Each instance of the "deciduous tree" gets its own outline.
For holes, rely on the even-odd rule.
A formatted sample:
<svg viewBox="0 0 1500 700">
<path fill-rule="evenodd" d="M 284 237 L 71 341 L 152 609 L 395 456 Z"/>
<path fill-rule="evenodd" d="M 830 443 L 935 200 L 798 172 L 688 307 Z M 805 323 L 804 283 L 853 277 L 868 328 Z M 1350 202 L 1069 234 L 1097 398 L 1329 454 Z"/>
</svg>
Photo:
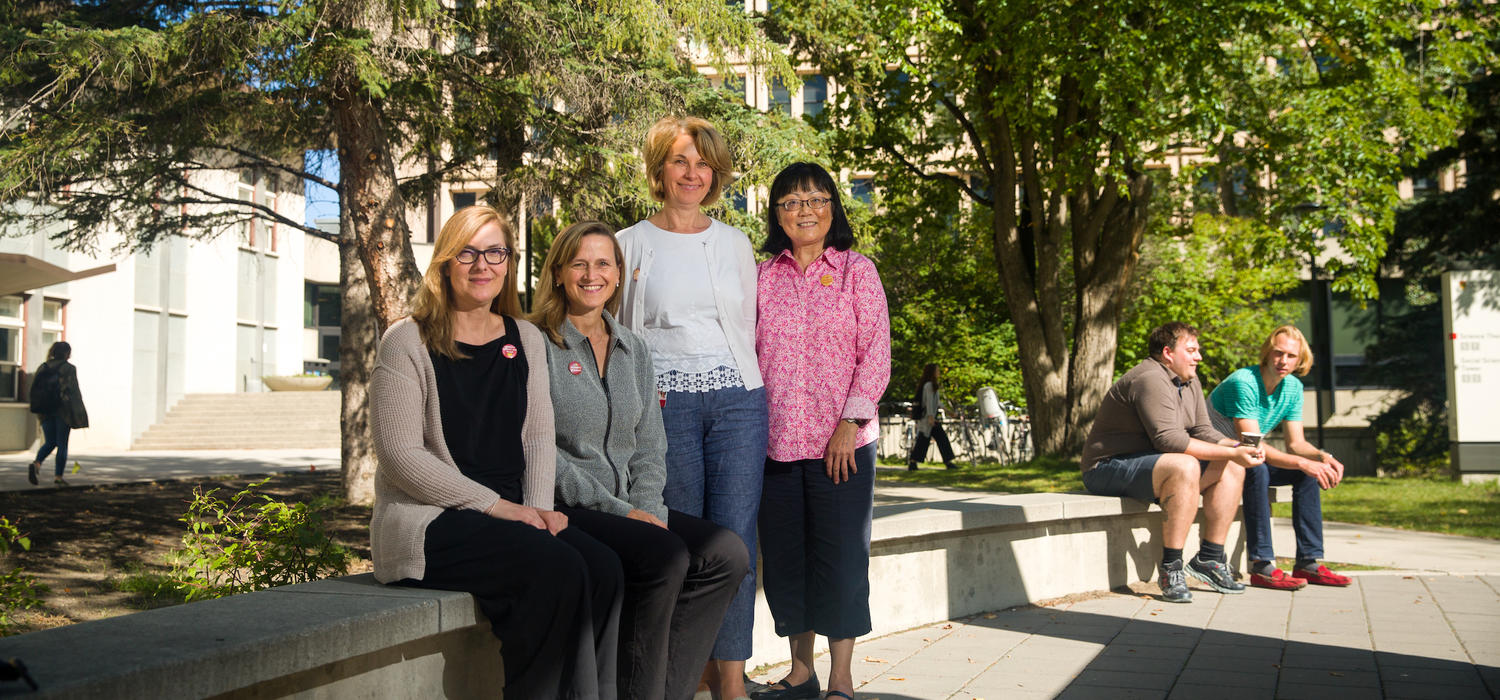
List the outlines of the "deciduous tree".
<svg viewBox="0 0 1500 700">
<path fill-rule="evenodd" d="M 769 20 L 774 31 L 839 85 L 823 115 L 834 136 L 833 155 L 840 165 L 875 171 L 883 181 L 905 178 L 939 183 L 963 200 L 945 211 L 911 201 L 924 217 L 981 221 L 1019 346 L 1027 402 L 1039 451 L 1062 454 L 1078 450 L 1111 378 L 1122 307 L 1152 208 L 1161 204 L 1148 171 L 1172 158 L 1203 158 L 1222 164 L 1216 181 L 1244 188 L 1223 187 L 1225 212 L 1283 230 L 1290 253 L 1322 256 L 1342 288 L 1369 293 L 1392 218 L 1401 165 L 1451 138 L 1462 110 L 1452 79 L 1477 52 L 1470 3 L 1348 0 L 1307 3 L 1128 1 L 1108 3 L 993 0 L 831 1 L 775 4 Z"/>
</svg>

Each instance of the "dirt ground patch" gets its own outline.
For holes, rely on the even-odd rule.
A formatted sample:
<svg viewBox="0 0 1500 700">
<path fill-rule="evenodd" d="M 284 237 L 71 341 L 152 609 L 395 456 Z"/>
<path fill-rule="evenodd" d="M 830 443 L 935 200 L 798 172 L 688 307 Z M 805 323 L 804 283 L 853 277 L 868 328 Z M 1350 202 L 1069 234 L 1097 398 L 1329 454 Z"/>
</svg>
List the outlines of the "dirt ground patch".
<svg viewBox="0 0 1500 700">
<path fill-rule="evenodd" d="M 3 566 L 20 565 L 51 589 L 43 596 L 44 608 L 15 615 L 14 634 L 120 615 L 164 604 L 144 595 L 121 590 L 121 583 L 134 573 L 168 573 L 166 556 L 179 545 L 186 526 L 179 519 L 187 509 L 195 487 L 221 488 L 226 498 L 257 479 L 208 479 L 0 493 L 0 514 L 15 522 L 32 543 L 30 551 L 15 551 Z M 359 506 L 342 506 L 327 513 L 332 538 L 355 551 L 351 574 L 370 570 L 368 529 L 370 508 Z M 260 492 L 288 502 L 305 502 L 322 494 L 339 495 L 342 489 L 338 472 L 277 474 Z"/>
</svg>

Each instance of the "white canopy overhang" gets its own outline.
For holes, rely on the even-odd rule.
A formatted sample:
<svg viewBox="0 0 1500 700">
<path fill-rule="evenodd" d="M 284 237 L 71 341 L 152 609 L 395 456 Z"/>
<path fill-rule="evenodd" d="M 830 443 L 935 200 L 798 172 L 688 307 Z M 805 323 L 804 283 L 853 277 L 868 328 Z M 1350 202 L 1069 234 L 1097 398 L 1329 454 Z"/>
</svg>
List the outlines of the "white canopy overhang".
<svg viewBox="0 0 1500 700">
<path fill-rule="evenodd" d="M 110 264 L 79 271 L 72 271 L 29 255 L 13 253 L 0 253 L 0 296 L 10 295 L 47 286 L 107 273 L 115 270 L 115 264 Z"/>
</svg>

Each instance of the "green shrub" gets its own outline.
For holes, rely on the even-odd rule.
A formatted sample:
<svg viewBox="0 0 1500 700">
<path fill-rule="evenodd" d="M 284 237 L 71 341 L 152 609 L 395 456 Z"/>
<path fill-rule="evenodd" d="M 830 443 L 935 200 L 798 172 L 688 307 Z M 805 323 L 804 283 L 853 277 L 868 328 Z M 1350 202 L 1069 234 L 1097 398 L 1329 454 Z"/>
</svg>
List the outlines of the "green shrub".
<svg viewBox="0 0 1500 700">
<path fill-rule="evenodd" d="M 1448 433 L 1444 416 L 1437 416 L 1419 410 L 1403 415 L 1388 414 L 1373 422 L 1376 442 L 1376 465 L 1380 474 L 1395 476 L 1447 476 L 1450 472 Z"/>
<path fill-rule="evenodd" d="M 188 525 L 182 548 L 174 551 L 171 580 L 187 600 L 220 597 L 283 585 L 305 582 L 347 573 L 352 554 L 349 549 L 334 542 L 328 532 L 323 513 L 338 504 L 334 498 L 323 496 L 306 503 L 286 503 L 255 491 L 271 480 L 267 478 L 249 485 L 226 502 L 216 488 L 206 491 L 196 487 L 188 511 L 180 519 Z"/>
<path fill-rule="evenodd" d="M 8 634 L 12 622 L 11 615 L 21 610 L 33 609 L 42 605 L 40 596 L 47 591 L 47 587 L 39 583 L 20 566 L 13 566 L 0 575 L 0 635 Z M 30 550 L 30 540 L 21 533 L 16 525 L 0 515 L 0 565 L 8 564 L 12 547 L 19 547 L 23 550 Z"/>
</svg>

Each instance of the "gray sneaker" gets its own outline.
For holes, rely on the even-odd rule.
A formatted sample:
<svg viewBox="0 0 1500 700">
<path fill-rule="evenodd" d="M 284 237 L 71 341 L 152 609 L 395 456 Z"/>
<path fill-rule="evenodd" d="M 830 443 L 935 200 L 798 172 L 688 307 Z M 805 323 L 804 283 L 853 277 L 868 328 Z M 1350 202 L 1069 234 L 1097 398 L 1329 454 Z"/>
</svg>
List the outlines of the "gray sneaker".
<svg viewBox="0 0 1500 700">
<path fill-rule="evenodd" d="M 1245 586 L 1237 581 L 1233 572 L 1226 564 L 1216 561 L 1206 561 L 1196 556 L 1186 565 L 1186 573 L 1201 581 L 1222 594 L 1242 594 L 1245 590 Z"/>
<path fill-rule="evenodd" d="M 1182 559 L 1168 564 L 1162 564 L 1159 568 L 1159 583 L 1162 593 L 1162 597 L 1166 602 L 1181 603 L 1192 603 L 1192 595 L 1186 585 L 1184 565 Z"/>
</svg>

